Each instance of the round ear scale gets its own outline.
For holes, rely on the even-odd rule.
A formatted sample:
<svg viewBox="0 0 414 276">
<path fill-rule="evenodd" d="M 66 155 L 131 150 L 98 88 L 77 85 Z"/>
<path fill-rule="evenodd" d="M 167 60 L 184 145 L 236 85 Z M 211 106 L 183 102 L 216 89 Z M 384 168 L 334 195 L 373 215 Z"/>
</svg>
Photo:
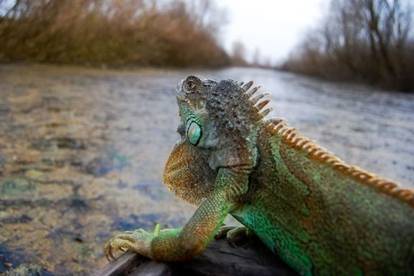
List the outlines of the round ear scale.
<svg viewBox="0 0 414 276">
<path fill-rule="evenodd" d="M 188 124 L 186 133 L 189 141 L 192 145 L 197 146 L 201 138 L 202 134 L 202 130 L 199 124 L 191 120 L 190 121 Z"/>
<path fill-rule="evenodd" d="M 198 91 L 200 91 L 202 85 L 202 81 L 198 78 L 194 76 L 188 76 L 184 82 L 184 88 L 187 93 L 194 93 Z"/>
</svg>

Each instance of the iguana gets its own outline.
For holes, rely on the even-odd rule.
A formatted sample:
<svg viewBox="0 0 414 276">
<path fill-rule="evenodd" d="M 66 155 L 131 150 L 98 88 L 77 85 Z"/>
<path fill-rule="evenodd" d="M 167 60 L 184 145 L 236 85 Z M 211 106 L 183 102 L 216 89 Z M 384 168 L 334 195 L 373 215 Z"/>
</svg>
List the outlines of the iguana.
<svg viewBox="0 0 414 276">
<path fill-rule="evenodd" d="M 251 82 L 245 84 L 230 80 L 219 81 L 203 80 L 191 75 L 178 85 L 177 101 L 182 124 L 177 128 L 182 140 L 173 149 L 166 164 L 163 178 L 166 185 L 180 197 L 199 206 L 192 218 L 180 229 L 156 230 L 152 234 L 141 229 L 116 235 L 105 244 L 105 255 L 112 258 L 115 250 L 130 250 L 159 261 L 180 261 L 187 260 L 203 251 L 219 230 L 225 217 L 230 214 L 259 237 L 268 247 L 299 273 L 303 275 L 320 274 L 414 274 L 414 191 L 400 188 L 394 183 L 347 164 L 289 127 L 281 120 L 268 120 L 264 117 L 271 111 L 266 106 L 269 101 Z"/>
</svg>

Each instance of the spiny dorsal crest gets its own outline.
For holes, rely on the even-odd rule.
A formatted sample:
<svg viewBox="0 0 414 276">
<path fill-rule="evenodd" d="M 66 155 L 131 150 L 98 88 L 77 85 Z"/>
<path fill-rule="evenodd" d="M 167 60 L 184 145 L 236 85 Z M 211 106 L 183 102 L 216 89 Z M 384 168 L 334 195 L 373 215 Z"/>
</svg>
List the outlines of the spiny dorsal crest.
<svg viewBox="0 0 414 276">
<path fill-rule="evenodd" d="M 379 177 L 374 174 L 365 171 L 356 166 L 349 165 L 322 147 L 318 145 L 308 138 L 303 136 L 294 129 L 290 127 L 282 120 L 272 120 L 267 123 L 266 128 L 270 133 L 272 135 L 276 135 L 282 138 L 282 140 L 285 144 L 298 150 L 305 151 L 309 157 L 320 162 L 333 167 L 333 169 L 343 174 L 350 176 L 363 185 L 369 186 L 383 193 L 401 200 L 414 207 L 414 190 L 400 188 L 395 182 Z"/>
<path fill-rule="evenodd" d="M 218 83 L 213 89 L 207 100 L 207 108 L 224 129 L 229 130 L 237 130 L 243 133 L 248 133 L 253 127 L 257 126 L 258 122 L 262 121 L 265 116 L 270 113 L 271 108 L 265 108 L 270 101 L 269 98 L 269 94 L 260 92 L 260 86 L 253 87 L 253 82 L 251 81 L 245 84 L 230 80 L 226 80 Z"/>
</svg>

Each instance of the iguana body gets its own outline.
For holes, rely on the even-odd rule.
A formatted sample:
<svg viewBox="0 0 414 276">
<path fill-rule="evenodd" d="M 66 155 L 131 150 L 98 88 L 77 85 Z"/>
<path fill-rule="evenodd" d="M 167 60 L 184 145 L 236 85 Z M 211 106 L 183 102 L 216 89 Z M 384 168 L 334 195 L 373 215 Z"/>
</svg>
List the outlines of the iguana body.
<svg viewBox="0 0 414 276">
<path fill-rule="evenodd" d="M 132 250 L 157 260 L 168 261 L 179 261 L 188 259 L 201 252 L 218 231 L 225 217 L 230 214 L 251 230 L 271 249 L 301 274 L 406 274 L 414 274 L 414 195 L 412 191 L 400 189 L 395 184 L 348 165 L 289 128 L 280 120 L 267 121 L 263 119 L 269 110 L 263 110 L 268 101 L 263 99 L 250 82 L 243 86 L 235 81 L 203 81 L 191 75 L 179 85 L 177 96 L 182 124 L 179 129 L 182 139 L 174 148 L 167 162 L 164 174 L 164 181 L 171 190 L 184 199 L 199 206 L 192 218 L 182 229 L 167 229 L 153 234 L 140 230 L 117 235 L 106 244 L 106 254 L 112 257 L 112 250 L 119 249 Z"/>
</svg>

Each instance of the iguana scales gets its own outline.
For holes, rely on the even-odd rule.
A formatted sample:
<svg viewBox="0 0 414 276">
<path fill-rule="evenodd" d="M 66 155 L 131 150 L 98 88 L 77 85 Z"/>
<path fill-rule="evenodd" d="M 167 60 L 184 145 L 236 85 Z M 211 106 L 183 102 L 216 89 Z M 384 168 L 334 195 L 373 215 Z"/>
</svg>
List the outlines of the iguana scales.
<svg viewBox="0 0 414 276">
<path fill-rule="evenodd" d="M 112 257 L 115 250 L 130 250 L 159 261 L 180 261 L 187 260 L 203 251 L 220 228 L 225 217 L 230 214 L 259 237 L 265 244 L 300 274 L 414 274 L 414 191 L 400 188 L 394 183 L 347 164 L 289 127 L 281 120 L 265 120 L 270 109 L 264 109 L 269 101 L 249 82 L 245 84 L 230 80 L 219 81 L 202 80 L 194 76 L 189 76 L 179 84 L 177 98 L 181 123 L 178 130 L 182 140 L 174 147 L 166 164 L 164 175 L 164 183 L 180 197 L 199 206 L 192 218 L 181 229 L 167 229 L 150 233 L 141 229 L 116 235 L 105 244 L 105 255 Z"/>
</svg>

